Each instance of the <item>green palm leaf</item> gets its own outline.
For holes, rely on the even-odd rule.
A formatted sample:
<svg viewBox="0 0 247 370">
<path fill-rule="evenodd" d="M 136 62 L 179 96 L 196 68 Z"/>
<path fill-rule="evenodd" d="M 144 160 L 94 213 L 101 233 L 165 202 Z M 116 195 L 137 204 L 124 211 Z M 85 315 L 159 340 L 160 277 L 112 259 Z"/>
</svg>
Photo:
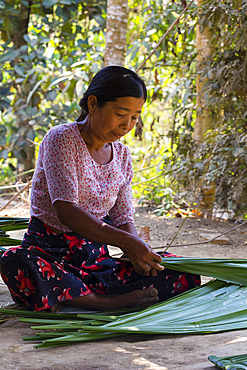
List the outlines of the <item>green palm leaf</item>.
<svg viewBox="0 0 247 370">
<path fill-rule="evenodd" d="M 168 300 L 152 306 L 138 313 L 121 317 L 115 321 L 99 327 L 85 327 L 83 329 L 91 332 L 100 331 L 104 331 L 124 333 L 163 334 L 168 334 L 211 333 L 237 329 L 243 328 L 247 328 L 247 309 L 246 305 L 247 293 L 247 287 L 242 287 L 216 280 L 199 287 Z"/>
<path fill-rule="evenodd" d="M 4 217 L 0 217 L 0 254 L 7 250 L 5 249 L 7 248 L 3 248 L 3 246 L 8 247 L 20 245 L 23 241 L 21 240 L 10 238 L 8 234 L 6 234 L 6 231 L 14 231 L 18 230 L 27 229 L 29 221 L 29 219 L 27 218 Z"/>
<path fill-rule="evenodd" d="M 78 329 L 78 333 L 67 336 L 59 336 L 59 332 L 57 338 L 43 339 L 43 343 L 36 345 L 37 348 L 69 344 L 73 342 L 81 342 L 102 339 L 101 335 L 109 337 L 113 334 L 117 335 L 130 334 L 182 334 L 211 333 L 229 330 L 235 330 L 247 327 L 247 309 L 246 304 L 247 292 L 247 288 L 231 284 L 216 280 L 166 301 L 154 305 L 134 314 L 128 314 L 122 315 L 114 321 L 98 326 L 90 326 L 85 323 L 84 328 Z M 35 326 L 34 329 L 43 328 Z"/>
<path fill-rule="evenodd" d="M 11 231 L 25 229 L 27 228 L 29 223 L 29 219 L 28 218 L 24 218 L 6 217 L 0 217 L 0 230 L 7 231 Z"/>
<path fill-rule="evenodd" d="M 196 274 L 201 275 L 209 276 L 226 282 L 230 282 L 236 284 L 247 286 L 247 259 L 230 259 L 208 258 L 182 257 L 166 257 L 162 259 L 161 265 L 168 268 L 175 270 Z"/>
<path fill-rule="evenodd" d="M 202 286 L 181 294 L 168 300 L 149 307 L 141 311 L 119 315 L 116 318 L 106 315 L 105 321 L 103 313 L 84 315 L 74 315 L 69 318 L 62 315 L 56 314 L 37 313 L 37 320 L 35 317 L 36 312 L 20 311 L 18 316 L 31 317 L 28 319 L 19 319 L 22 321 L 37 325 L 31 327 L 35 330 L 49 330 L 49 333 L 39 333 L 34 337 L 23 338 L 29 340 L 41 342 L 35 345 L 36 348 L 40 348 L 65 345 L 76 343 L 98 340 L 126 334 L 185 334 L 212 333 L 247 328 L 247 309 L 246 305 L 247 293 L 247 288 L 217 280 L 214 280 Z M 8 313 L 8 309 L 1 309 L 0 312 Z M 17 310 L 13 310 L 9 313 L 15 314 Z M 39 319 L 43 319 L 39 323 Z"/>
<path fill-rule="evenodd" d="M 230 356 L 225 357 L 209 356 L 208 358 L 210 361 L 216 365 L 216 367 L 225 370 L 232 370 L 243 369 L 247 370 L 247 354 L 242 354 L 244 355 Z"/>
</svg>

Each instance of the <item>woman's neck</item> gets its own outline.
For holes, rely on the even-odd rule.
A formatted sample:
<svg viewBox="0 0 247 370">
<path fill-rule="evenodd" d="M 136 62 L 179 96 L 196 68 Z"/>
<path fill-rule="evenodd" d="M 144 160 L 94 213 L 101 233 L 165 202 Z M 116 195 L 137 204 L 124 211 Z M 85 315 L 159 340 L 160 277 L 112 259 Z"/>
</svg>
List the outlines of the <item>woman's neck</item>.
<svg viewBox="0 0 247 370">
<path fill-rule="evenodd" d="M 90 154 L 96 163 L 101 164 L 107 164 L 111 162 L 113 158 L 113 151 L 112 144 L 110 143 L 105 143 L 96 139 L 93 135 L 88 124 L 84 120 L 84 123 L 80 124 L 78 124 L 78 129 L 82 138 L 86 145 Z"/>
</svg>

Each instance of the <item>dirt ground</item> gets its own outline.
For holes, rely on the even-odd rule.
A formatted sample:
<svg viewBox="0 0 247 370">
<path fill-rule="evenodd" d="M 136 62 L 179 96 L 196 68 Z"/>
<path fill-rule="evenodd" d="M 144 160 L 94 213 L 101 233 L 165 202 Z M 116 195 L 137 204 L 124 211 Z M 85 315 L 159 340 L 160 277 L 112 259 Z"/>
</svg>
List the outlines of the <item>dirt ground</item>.
<svg viewBox="0 0 247 370">
<path fill-rule="evenodd" d="M 0 369 L 7 370 L 24 369 L 60 370 L 64 369 L 77 370 L 131 370 L 173 370 L 177 369 L 188 370 L 216 369 L 206 358 L 210 355 L 225 356 L 247 353 L 247 329 L 209 335 L 141 335 L 131 335 L 120 338 L 57 348 L 38 350 L 33 348 L 33 344 L 22 341 L 22 337 L 33 335 L 33 331 L 28 324 L 20 323 L 14 318 L 0 325 Z M 169 252 L 182 256 L 205 257 L 247 258 L 247 224 L 233 231 L 226 235 L 229 240 L 229 244 L 216 244 L 209 243 L 198 245 L 189 245 L 182 247 L 170 247 Z M 149 226 L 151 239 L 149 243 L 153 247 L 160 247 L 170 242 L 178 230 L 184 219 L 180 218 L 169 219 L 155 216 L 153 212 L 144 208 L 136 208 L 135 221 L 137 228 Z M 191 243 L 204 240 L 199 234 L 210 234 L 221 233 L 238 225 L 233 222 L 216 220 L 188 218 L 181 229 L 175 243 Z M 0 216 L 28 216 L 29 212 L 28 207 L 17 207 L 0 212 Z M 11 302 L 11 298 L 5 285 L 0 281 L 0 301 L 5 303 Z M 14 237 L 22 237 L 22 232 L 13 232 Z M 203 277 L 203 283 L 211 279 Z M 116 253 L 117 249 L 113 248 L 111 253 Z"/>
</svg>

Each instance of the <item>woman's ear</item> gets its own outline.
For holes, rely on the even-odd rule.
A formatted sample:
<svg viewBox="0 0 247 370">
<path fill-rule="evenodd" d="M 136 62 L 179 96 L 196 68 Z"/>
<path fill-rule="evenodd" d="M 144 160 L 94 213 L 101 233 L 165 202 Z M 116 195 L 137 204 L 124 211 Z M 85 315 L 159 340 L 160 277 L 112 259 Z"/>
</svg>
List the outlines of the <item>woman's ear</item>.
<svg viewBox="0 0 247 370">
<path fill-rule="evenodd" d="M 94 110 L 97 105 L 97 97 L 93 95 L 89 95 L 88 98 L 87 102 L 88 106 L 88 109 L 89 113 L 93 113 Z"/>
</svg>

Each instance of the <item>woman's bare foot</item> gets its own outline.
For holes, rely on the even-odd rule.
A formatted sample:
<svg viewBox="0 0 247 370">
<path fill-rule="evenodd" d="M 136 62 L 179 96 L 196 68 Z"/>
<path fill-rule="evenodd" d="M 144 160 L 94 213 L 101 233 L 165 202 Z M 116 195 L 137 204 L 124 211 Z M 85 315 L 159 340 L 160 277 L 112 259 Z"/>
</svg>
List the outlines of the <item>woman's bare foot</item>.
<svg viewBox="0 0 247 370">
<path fill-rule="evenodd" d="M 61 304 L 60 303 L 56 303 L 52 305 L 50 309 L 50 312 L 53 313 L 59 313 L 60 311 Z"/>
<path fill-rule="evenodd" d="M 130 292 L 130 293 L 118 295 L 115 297 L 118 301 L 118 304 L 123 306 L 119 308 L 127 308 L 140 306 L 148 306 L 157 303 L 159 300 L 158 293 L 157 289 L 153 288 L 147 288 L 149 289 L 142 290 L 138 290 Z"/>
<path fill-rule="evenodd" d="M 96 310 L 108 310 L 126 308 L 148 306 L 157 303 L 159 300 L 158 293 L 157 289 L 153 288 L 148 288 L 148 289 L 132 291 L 132 292 L 124 294 L 116 294 L 112 295 L 100 294 L 93 293 L 85 296 L 79 297 L 63 302 L 70 305 L 73 305 Z M 52 312 L 57 312 L 56 310 Z"/>
</svg>

